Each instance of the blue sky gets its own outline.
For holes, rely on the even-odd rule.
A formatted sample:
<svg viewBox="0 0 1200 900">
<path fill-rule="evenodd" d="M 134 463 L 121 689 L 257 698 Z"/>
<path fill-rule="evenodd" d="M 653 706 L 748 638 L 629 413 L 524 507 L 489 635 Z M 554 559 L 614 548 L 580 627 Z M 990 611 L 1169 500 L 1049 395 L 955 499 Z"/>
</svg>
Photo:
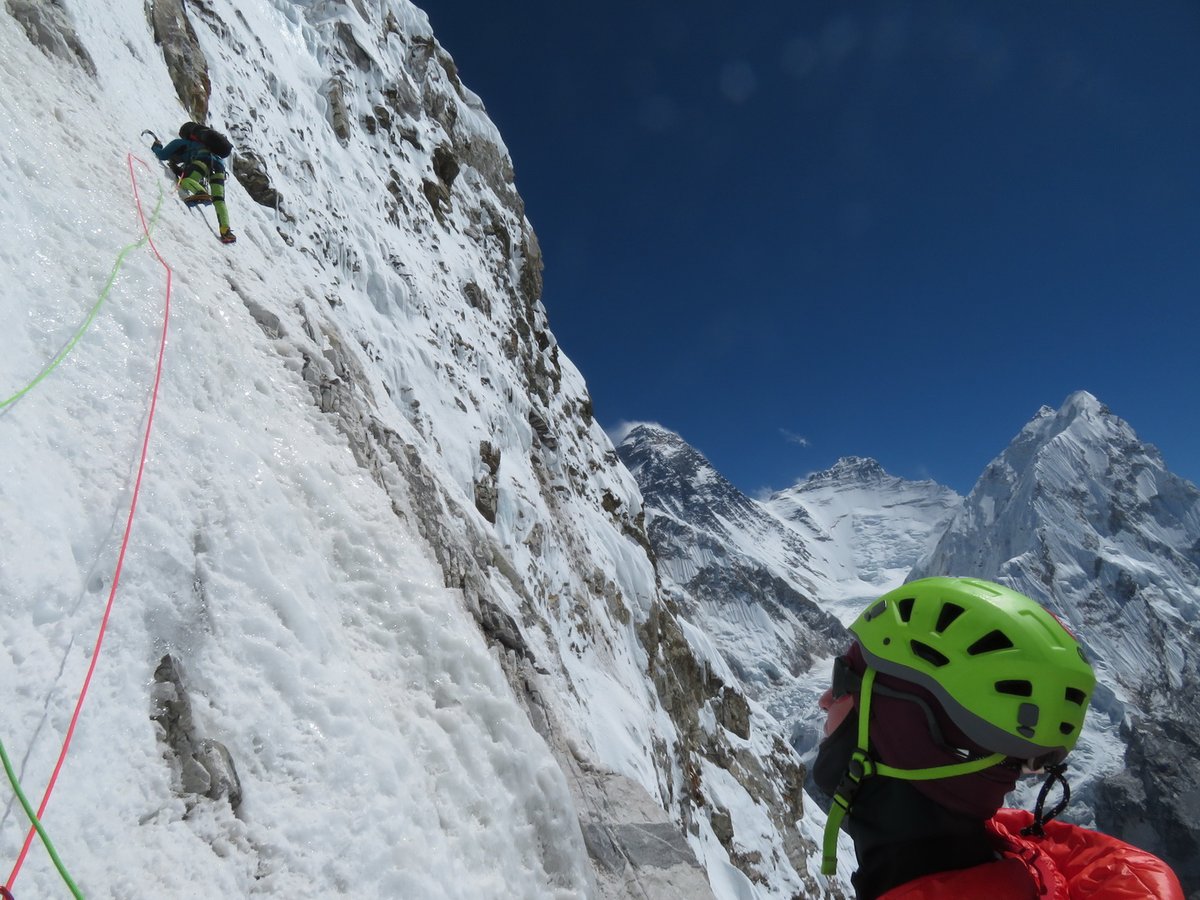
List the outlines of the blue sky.
<svg viewBox="0 0 1200 900">
<path fill-rule="evenodd" d="M 1073 390 L 1088 389 L 1162 451 L 1171 469 L 1200 482 L 1200 5 L 1190 0 L 1119 2 L 795 2 L 515 0 L 503 6 L 471 0 L 418 0 L 467 86 L 481 97 L 509 147 L 522 196 L 546 257 L 544 304 L 561 347 L 585 375 L 602 425 L 651 419 L 677 431 L 746 492 L 781 488 L 847 454 L 873 456 L 895 475 L 932 478 L 964 492 L 1042 404 L 1057 407 Z"/>
</svg>

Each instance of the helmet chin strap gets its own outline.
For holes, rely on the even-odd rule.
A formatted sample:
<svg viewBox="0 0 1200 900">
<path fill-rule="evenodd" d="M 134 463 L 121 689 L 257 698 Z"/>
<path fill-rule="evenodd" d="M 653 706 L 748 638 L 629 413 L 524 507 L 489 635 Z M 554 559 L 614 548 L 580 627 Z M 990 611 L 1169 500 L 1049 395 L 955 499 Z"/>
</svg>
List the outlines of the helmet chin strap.
<svg viewBox="0 0 1200 900">
<path fill-rule="evenodd" d="M 876 775 L 910 781 L 927 781 L 960 776 L 979 772 L 1003 762 L 1008 757 L 998 753 L 960 763 L 917 769 L 899 769 L 875 761 L 869 754 L 869 725 L 872 688 L 877 672 L 873 667 L 868 666 L 862 678 L 859 702 L 857 729 L 857 746 L 850 759 L 846 775 L 842 779 L 834 795 L 826 824 L 823 843 L 822 874 L 831 875 L 836 872 L 837 850 L 837 835 L 843 821 L 850 809 L 864 779 Z"/>
<path fill-rule="evenodd" d="M 1039 837 L 1044 835 L 1044 825 L 1064 811 L 1070 801 L 1070 787 L 1064 776 L 1067 768 L 1065 763 L 1054 764 L 1045 768 L 1046 780 L 1040 789 L 1033 813 L 1034 821 L 1028 826 L 1021 830 L 1021 834 L 1025 836 L 1033 835 Z M 1062 796 L 1057 804 L 1047 813 L 1044 808 L 1050 790 L 1055 782 L 1060 783 L 1062 790 Z"/>
</svg>

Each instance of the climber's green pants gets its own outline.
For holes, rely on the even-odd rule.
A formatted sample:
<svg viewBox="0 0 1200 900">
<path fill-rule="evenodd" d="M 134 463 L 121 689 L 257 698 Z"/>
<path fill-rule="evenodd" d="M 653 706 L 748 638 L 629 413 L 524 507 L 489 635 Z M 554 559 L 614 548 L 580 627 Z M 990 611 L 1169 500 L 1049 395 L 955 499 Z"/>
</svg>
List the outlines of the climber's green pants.
<svg viewBox="0 0 1200 900">
<path fill-rule="evenodd" d="M 219 225 L 222 229 L 229 228 L 228 210 L 224 201 L 226 173 L 223 169 L 218 169 L 210 174 L 209 164 L 201 160 L 193 160 L 190 165 L 190 170 L 180 182 L 180 186 L 189 193 L 206 192 L 211 195 L 213 207 L 216 213 Z"/>
</svg>

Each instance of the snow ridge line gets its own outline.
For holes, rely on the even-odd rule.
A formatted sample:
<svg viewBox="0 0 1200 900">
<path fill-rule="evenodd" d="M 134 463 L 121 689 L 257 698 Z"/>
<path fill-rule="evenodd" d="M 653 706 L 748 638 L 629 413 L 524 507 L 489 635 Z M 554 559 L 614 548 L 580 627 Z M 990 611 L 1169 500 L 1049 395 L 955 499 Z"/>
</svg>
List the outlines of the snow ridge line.
<svg viewBox="0 0 1200 900">
<path fill-rule="evenodd" d="M 129 542 L 147 458 L 150 437 L 158 399 L 169 323 L 172 283 L 172 269 L 159 252 L 151 235 L 151 226 L 157 217 L 158 205 L 149 224 L 147 220 L 138 187 L 134 161 L 149 171 L 149 165 L 129 152 L 127 159 L 133 197 L 144 234 L 144 240 L 148 242 L 155 256 L 166 272 L 166 281 L 162 330 L 142 447 L 127 520 L 104 613 L 101 620 L 91 658 L 57 761 L 37 811 L 35 822 L 43 817 L 55 784 L 62 768 L 91 683 L 113 607 L 125 556 Z M 31 825 L 17 860 L 4 886 L 5 892 L 11 893 L 12 887 L 24 863 L 37 829 L 36 825 Z M 160 206 L 162 194 L 160 186 L 159 201 Z M 76 887 L 75 896 L 81 897 Z M 66 872 L 60 868 L 60 875 Z M 74 887 L 67 877 L 68 884 Z"/>
</svg>

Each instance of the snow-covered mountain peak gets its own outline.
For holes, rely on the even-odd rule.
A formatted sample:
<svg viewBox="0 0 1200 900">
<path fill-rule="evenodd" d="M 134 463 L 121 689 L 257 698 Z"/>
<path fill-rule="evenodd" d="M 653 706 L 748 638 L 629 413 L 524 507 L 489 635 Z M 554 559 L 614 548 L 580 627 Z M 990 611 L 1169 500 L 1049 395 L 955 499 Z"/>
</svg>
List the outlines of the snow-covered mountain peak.
<svg viewBox="0 0 1200 900">
<path fill-rule="evenodd" d="M 1080 754 L 1088 778 L 1081 796 L 1091 797 L 1103 828 L 1133 837 L 1178 861 L 1181 852 L 1165 849 L 1185 842 L 1200 847 L 1200 832 L 1193 812 L 1176 800 L 1200 786 L 1199 745 L 1192 735 L 1200 733 L 1200 661 L 1193 649 L 1200 639 L 1200 489 L 1170 472 L 1157 449 L 1140 441 L 1131 426 L 1086 391 L 1070 395 L 1057 411 L 1041 410 L 987 468 L 936 545 L 909 577 L 948 573 L 1002 580 L 1054 609 L 1082 639 L 1101 677 Z M 1130 818 L 1139 798 L 1155 797 L 1162 810 L 1141 835 Z M 1146 740 L 1158 741 L 1162 764 L 1147 762 L 1139 745 Z M 1136 792 L 1116 775 L 1132 761 L 1140 773 Z M 1130 749 L 1124 762 L 1114 754 L 1117 727 Z"/>
<path fill-rule="evenodd" d="M 840 459 L 834 466 L 766 499 L 765 506 L 811 541 L 812 551 L 823 560 L 821 570 L 834 581 L 827 599 L 842 620 L 847 622 L 867 600 L 903 582 L 909 568 L 928 548 L 930 542 L 938 537 L 963 500 L 955 491 L 931 481 L 912 481 L 888 474 L 875 459 L 852 456 Z"/>
<path fill-rule="evenodd" d="M 1077 391 L 1066 398 L 1057 410 L 1044 405 L 1019 432 L 1006 450 L 989 464 L 982 483 L 999 482 L 1015 483 L 1019 475 L 1035 465 L 1040 476 L 1050 481 L 1070 480 L 1077 471 L 1104 471 L 1111 464 L 1120 467 L 1137 459 L 1156 470 L 1166 468 L 1156 447 L 1140 442 L 1132 428 L 1089 392 Z M 1029 498 L 1020 495 L 1017 501 L 1022 502 Z"/>
<path fill-rule="evenodd" d="M 1159 541 L 1169 545 L 1198 526 L 1196 503 L 1200 494 L 1192 484 L 1170 473 L 1156 447 L 1140 441 L 1130 425 L 1085 391 L 1071 394 L 1057 411 L 1047 415 L 1045 406 L 1018 434 L 1008 448 L 989 464 L 931 558 L 920 566 L 921 571 L 947 570 L 953 564 L 966 564 L 973 573 L 999 575 L 1027 564 L 1018 550 L 1030 537 L 1055 537 L 1065 545 L 1078 548 L 1079 566 L 1074 571 L 1054 571 L 1056 585 L 1067 579 L 1079 588 L 1092 581 L 1097 558 L 1120 555 L 1118 546 L 1133 541 L 1155 557 Z M 988 528 L 993 538 L 981 544 L 963 537 Z M 968 563 L 954 547 L 971 545 L 977 557 Z"/>
<path fill-rule="evenodd" d="M 694 465 L 703 465 L 711 468 L 705 459 L 675 432 L 655 423 L 638 423 L 622 431 L 615 443 L 632 448 L 653 449 L 656 456 L 662 459 L 672 459 L 681 454 L 687 455 Z"/>
<path fill-rule="evenodd" d="M 1066 434 L 1064 441 L 1096 447 L 1115 445 L 1126 449 L 1136 443 L 1140 452 L 1158 458 L 1158 450 L 1151 445 L 1142 444 L 1129 424 L 1087 391 L 1077 391 L 1067 397 L 1058 409 L 1043 407 L 1021 432 L 1035 443 L 1046 444 Z"/>
<path fill-rule="evenodd" d="M 658 423 L 652 422 L 635 422 L 626 424 L 614 435 L 615 443 L 621 443 L 627 440 L 640 441 L 652 439 L 662 439 L 672 442 L 685 443 L 678 433 Z"/>
<path fill-rule="evenodd" d="M 1094 417 L 1104 415 L 1110 415 L 1111 411 L 1097 398 L 1087 390 L 1078 390 L 1069 395 L 1062 404 L 1056 415 L 1060 417 L 1076 418 L 1081 417 Z"/>
<path fill-rule="evenodd" d="M 826 470 L 810 474 L 802 485 L 815 487 L 821 485 L 875 482 L 883 480 L 888 474 L 875 459 L 856 456 L 846 456 L 838 459 L 832 467 Z"/>
<path fill-rule="evenodd" d="M 710 518 L 713 507 L 721 507 L 730 515 L 740 516 L 753 515 L 748 498 L 713 466 L 706 457 L 673 431 L 654 424 L 641 423 L 629 430 L 618 446 L 618 452 L 626 466 L 638 481 L 648 504 L 661 501 L 680 515 L 697 515 L 704 519 Z"/>
<path fill-rule="evenodd" d="M 1045 434 L 1052 436 L 1067 431 L 1073 431 L 1079 435 L 1089 433 L 1102 439 L 1115 435 L 1133 437 L 1133 429 L 1089 392 L 1077 391 L 1066 398 L 1059 408 L 1049 416 L 1036 417 L 1031 424 L 1043 428 Z"/>
</svg>

